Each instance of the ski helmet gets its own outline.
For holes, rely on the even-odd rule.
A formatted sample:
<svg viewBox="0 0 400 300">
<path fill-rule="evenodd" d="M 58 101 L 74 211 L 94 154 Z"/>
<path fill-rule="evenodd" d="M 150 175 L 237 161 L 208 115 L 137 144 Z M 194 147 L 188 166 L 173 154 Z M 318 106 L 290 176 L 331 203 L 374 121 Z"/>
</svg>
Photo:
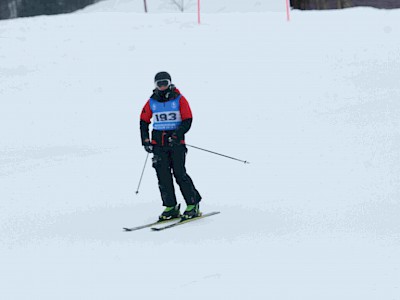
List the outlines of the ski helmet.
<svg viewBox="0 0 400 300">
<path fill-rule="evenodd" d="M 155 79 L 154 80 L 156 88 L 159 88 L 163 86 L 169 87 L 171 84 L 171 77 L 169 73 L 165 72 L 160 72 L 155 75 Z"/>
</svg>

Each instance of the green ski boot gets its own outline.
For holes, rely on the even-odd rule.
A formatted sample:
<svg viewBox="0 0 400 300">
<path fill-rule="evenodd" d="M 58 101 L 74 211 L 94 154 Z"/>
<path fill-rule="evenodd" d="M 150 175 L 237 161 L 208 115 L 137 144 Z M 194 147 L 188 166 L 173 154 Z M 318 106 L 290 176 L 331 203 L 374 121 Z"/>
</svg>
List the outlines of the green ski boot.
<svg viewBox="0 0 400 300">
<path fill-rule="evenodd" d="M 202 214 L 199 209 L 199 205 L 198 203 L 195 205 L 188 205 L 185 211 L 182 216 L 182 220 L 192 219 L 193 218 L 200 217 Z"/>
<path fill-rule="evenodd" d="M 169 220 L 172 219 L 181 217 L 180 210 L 180 204 L 176 205 L 178 206 L 166 207 L 165 209 L 159 217 L 159 221 Z"/>
</svg>

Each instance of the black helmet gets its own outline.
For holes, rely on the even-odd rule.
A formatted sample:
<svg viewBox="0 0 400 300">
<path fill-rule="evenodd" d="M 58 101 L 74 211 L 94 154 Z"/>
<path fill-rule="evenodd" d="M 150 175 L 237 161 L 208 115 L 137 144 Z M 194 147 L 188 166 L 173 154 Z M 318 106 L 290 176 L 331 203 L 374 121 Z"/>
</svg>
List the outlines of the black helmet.
<svg viewBox="0 0 400 300">
<path fill-rule="evenodd" d="M 171 76 L 166 72 L 160 72 L 156 74 L 155 79 L 155 88 L 158 89 L 163 90 L 163 91 L 170 88 L 171 84 Z"/>
<path fill-rule="evenodd" d="M 154 80 L 155 82 L 161 80 L 170 80 L 170 81 L 172 80 L 170 74 L 166 72 L 160 72 L 155 75 L 155 79 Z"/>
</svg>

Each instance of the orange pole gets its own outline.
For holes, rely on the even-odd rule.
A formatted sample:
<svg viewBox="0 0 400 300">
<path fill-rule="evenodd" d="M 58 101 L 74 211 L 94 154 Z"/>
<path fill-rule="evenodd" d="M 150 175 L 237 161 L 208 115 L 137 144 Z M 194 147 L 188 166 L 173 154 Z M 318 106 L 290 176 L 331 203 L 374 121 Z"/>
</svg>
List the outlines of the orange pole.
<svg viewBox="0 0 400 300">
<path fill-rule="evenodd" d="M 202 23 L 201 22 L 200 17 L 200 0 L 198 0 L 198 24 Z"/>
<path fill-rule="evenodd" d="M 289 0 L 286 0 L 286 7 L 287 21 L 290 21 L 290 5 Z"/>
</svg>

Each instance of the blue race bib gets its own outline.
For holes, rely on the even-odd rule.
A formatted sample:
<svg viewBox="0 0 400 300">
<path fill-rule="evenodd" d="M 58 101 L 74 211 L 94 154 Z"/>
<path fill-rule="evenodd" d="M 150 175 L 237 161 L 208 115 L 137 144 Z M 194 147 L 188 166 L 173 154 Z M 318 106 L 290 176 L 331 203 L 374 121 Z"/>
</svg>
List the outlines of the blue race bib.
<svg viewBox="0 0 400 300">
<path fill-rule="evenodd" d="M 150 99 L 150 106 L 153 116 L 153 129 L 161 131 L 168 130 L 176 130 L 179 126 L 181 124 L 182 120 L 180 112 L 180 102 L 181 94 L 177 98 L 166 102 L 159 102 L 151 98 Z"/>
</svg>

